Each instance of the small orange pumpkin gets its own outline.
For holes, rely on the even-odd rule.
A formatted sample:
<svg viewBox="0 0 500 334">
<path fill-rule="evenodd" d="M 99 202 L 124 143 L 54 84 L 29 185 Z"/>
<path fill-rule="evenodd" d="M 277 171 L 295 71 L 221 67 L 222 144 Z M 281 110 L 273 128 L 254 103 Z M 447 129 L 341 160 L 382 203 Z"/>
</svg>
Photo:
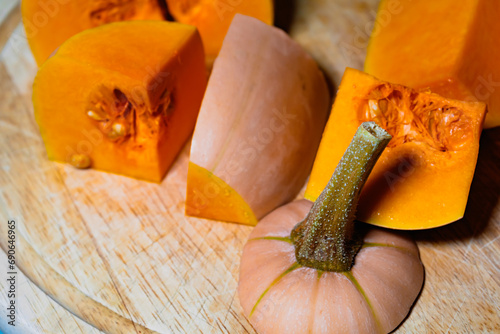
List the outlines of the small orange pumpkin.
<svg viewBox="0 0 500 334">
<path fill-rule="evenodd" d="M 295 201 L 274 211 L 263 219 L 252 232 L 244 248 L 240 266 L 239 297 L 245 314 L 259 333 L 386 333 L 392 331 L 405 317 L 422 287 L 424 272 L 416 244 L 409 238 L 377 228 L 362 232 L 363 227 L 353 225 L 354 213 L 361 188 L 378 157 L 391 137 L 371 121 L 361 125 L 354 139 L 324 191 L 314 204 L 307 200 Z"/>
</svg>

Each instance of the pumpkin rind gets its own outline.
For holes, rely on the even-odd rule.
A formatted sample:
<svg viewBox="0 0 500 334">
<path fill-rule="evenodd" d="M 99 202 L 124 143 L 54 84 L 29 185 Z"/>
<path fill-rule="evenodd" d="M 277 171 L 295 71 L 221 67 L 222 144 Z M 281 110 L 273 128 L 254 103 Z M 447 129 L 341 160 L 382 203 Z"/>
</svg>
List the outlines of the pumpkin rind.
<svg viewBox="0 0 500 334">
<path fill-rule="evenodd" d="M 393 330 L 407 315 L 423 284 L 423 269 L 415 243 L 404 236 L 377 229 L 369 231 L 364 240 L 366 245 L 358 252 L 352 271 L 345 273 L 323 272 L 307 267 L 297 267 L 287 272 L 296 262 L 294 246 L 288 242 L 272 238 L 289 235 L 294 226 L 305 217 L 313 205 L 308 200 L 299 200 L 283 206 L 268 215 L 256 226 L 243 250 L 240 267 L 239 296 L 244 313 L 259 333 L 387 333 Z M 387 286 L 393 289 L 389 296 Z M 351 276 L 358 283 L 359 287 L 352 281 Z M 382 277 L 373 276 L 374 272 Z"/>
<path fill-rule="evenodd" d="M 305 195 L 308 200 L 315 200 L 327 183 L 360 123 L 369 120 L 374 120 L 391 134 L 393 138 L 375 166 L 366 183 L 361 196 L 356 219 L 372 224 L 397 229 L 423 229 L 444 225 L 463 217 L 478 155 L 479 143 L 486 106 L 480 102 L 463 102 L 444 98 L 426 91 L 418 92 L 403 86 L 386 82 L 354 69 L 346 69 L 319 148 Z M 386 104 L 393 99 L 398 102 L 398 109 L 392 109 Z"/>
<path fill-rule="evenodd" d="M 324 77 L 311 57 L 282 31 L 249 17 L 237 14 L 234 19 L 211 75 L 203 101 L 193 137 L 191 149 L 190 162 L 206 170 L 208 175 L 213 175 L 224 182 L 245 201 L 245 206 L 250 208 L 253 216 L 259 219 L 275 208 L 293 199 L 301 189 L 309 173 L 326 119 L 329 103 L 329 95 Z M 195 174 L 189 171 L 187 184 L 186 212 L 204 218 L 229 220 L 227 216 L 214 217 L 212 212 L 239 203 L 229 203 L 216 194 L 201 194 L 209 201 L 202 206 L 193 189 L 215 189 L 209 185 L 203 185 L 189 176 Z M 239 219 L 235 216 L 229 221 L 249 224 L 248 219 Z"/>
<path fill-rule="evenodd" d="M 35 115 L 49 158 L 57 161 L 70 162 L 80 155 L 88 156 L 92 168 L 156 182 L 160 182 L 193 130 L 206 83 L 206 74 L 202 44 L 195 27 L 176 23 L 156 21 L 134 21 L 114 23 L 85 31 L 72 37 L 59 48 L 58 52 L 41 67 L 35 80 L 33 91 L 33 100 Z"/>
<path fill-rule="evenodd" d="M 381 79 L 415 88 L 430 88 L 433 92 L 449 98 L 470 101 L 482 101 L 487 103 L 489 111 L 485 121 L 485 128 L 500 126 L 500 66 L 498 62 L 500 51 L 497 41 L 491 37 L 500 35 L 500 2 L 488 0 L 466 0 L 458 2 L 453 0 L 443 0 L 405 1 L 381 0 L 374 28 L 371 35 L 364 67 L 365 71 Z"/>
<path fill-rule="evenodd" d="M 39 66 L 68 38 L 84 30 L 113 22 L 129 20 L 164 20 L 163 13 L 158 0 L 134 0 L 130 1 L 94 0 L 60 0 L 54 1 L 22 0 L 21 5 L 22 17 L 29 45 L 36 61 Z"/>
</svg>

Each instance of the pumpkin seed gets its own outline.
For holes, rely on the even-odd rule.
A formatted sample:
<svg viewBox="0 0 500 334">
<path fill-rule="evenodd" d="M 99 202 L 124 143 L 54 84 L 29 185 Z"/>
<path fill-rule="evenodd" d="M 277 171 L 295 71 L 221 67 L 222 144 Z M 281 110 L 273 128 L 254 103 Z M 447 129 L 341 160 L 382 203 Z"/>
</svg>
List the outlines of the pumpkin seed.
<svg viewBox="0 0 500 334">
<path fill-rule="evenodd" d="M 91 159 L 88 155 L 84 154 L 73 154 L 70 158 L 69 163 L 73 166 L 79 169 L 86 169 L 90 167 L 91 165 Z"/>
</svg>

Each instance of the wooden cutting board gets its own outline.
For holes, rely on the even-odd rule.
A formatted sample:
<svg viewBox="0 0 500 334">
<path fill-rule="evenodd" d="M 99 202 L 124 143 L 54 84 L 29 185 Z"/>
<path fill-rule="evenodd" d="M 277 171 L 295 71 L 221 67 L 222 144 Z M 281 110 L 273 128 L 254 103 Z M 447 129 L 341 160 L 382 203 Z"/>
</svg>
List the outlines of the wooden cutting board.
<svg viewBox="0 0 500 334">
<path fill-rule="evenodd" d="M 245 226 L 185 217 L 183 213 L 189 144 L 184 149 L 163 182 L 154 184 L 92 170 L 76 170 L 66 165 L 49 161 L 34 118 L 30 95 L 36 68 L 27 46 L 20 22 L 18 1 L 0 0 L 0 44 L 6 43 L 0 57 L 0 177 L 0 278 L 0 330 L 5 333 L 102 333 L 255 333 L 243 315 L 236 291 L 240 258 L 243 246 L 252 228 Z M 400 333 L 500 333 L 500 203 L 500 129 L 483 131 L 479 160 L 464 219 L 444 227 L 411 233 L 418 242 L 426 273 L 424 288 L 408 318 L 395 332 Z M 375 19 L 377 0 L 363 1 L 341 0 L 298 0 L 293 4 L 278 0 L 284 15 L 277 21 L 315 57 L 328 76 L 334 91 L 346 66 L 362 68 L 368 36 Z M 16 221 L 16 328 L 7 324 L 7 225 L 8 219 Z"/>
</svg>

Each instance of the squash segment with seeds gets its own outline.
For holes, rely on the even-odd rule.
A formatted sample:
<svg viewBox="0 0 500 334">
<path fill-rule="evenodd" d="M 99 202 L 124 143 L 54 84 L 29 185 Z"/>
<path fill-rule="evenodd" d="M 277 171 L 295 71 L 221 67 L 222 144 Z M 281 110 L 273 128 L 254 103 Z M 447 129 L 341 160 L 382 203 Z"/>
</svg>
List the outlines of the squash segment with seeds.
<svg viewBox="0 0 500 334">
<path fill-rule="evenodd" d="M 206 74 L 202 44 L 195 27 L 177 23 L 156 21 L 135 21 L 115 23 L 88 30 L 72 37 L 40 69 L 34 83 L 33 100 L 36 118 L 50 159 L 69 163 L 79 168 L 90 167 L 159 183 L 193 130 L 206 84 Z"/>
<path fill-rule="evenodd" d="M 348 145 L 359 124 L 365 121 L 374 121 L 388 131 L 393 137 L 367 181 L 361 196 L 357 219 L 371 224 L 398 229 L 424 229 L 443 225 L 460 219 L 464 213 L 478 155 L 479 141 L 486 110 L 483 102 L 463 102 L 445 98 L 427 91 L 417 91 L 404 86 L 386 82 L 354 69 L 347 69 L 344 75 L 321 142 L 307 187 L 305 197 L 310 200 L 315 200 L 328 181 L 335 167 Z"/>
</svg>

